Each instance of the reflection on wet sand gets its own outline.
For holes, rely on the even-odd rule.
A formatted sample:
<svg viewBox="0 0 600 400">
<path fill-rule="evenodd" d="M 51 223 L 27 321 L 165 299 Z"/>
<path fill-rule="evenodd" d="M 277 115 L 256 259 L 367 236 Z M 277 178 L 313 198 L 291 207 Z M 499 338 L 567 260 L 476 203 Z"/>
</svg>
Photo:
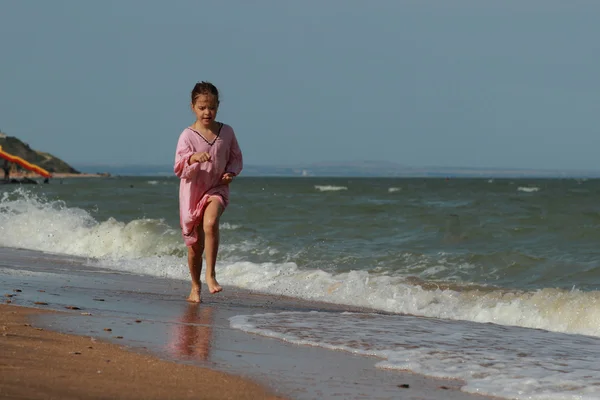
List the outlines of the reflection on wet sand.
<svg viewBox="0 0 600 400">
<path fill-rule="evenodd" d="M 210 353 L 210 344 L 212 337 L 213 308 L 198 304 L 186 304 L 186 308 L 179 322 L 175 327 L 174 338 L 175 344 L 170 348 L 174 352 L 176 356 L 188 359 L 194 359 L 204 361 L 208 360 Z"/>
</svg>

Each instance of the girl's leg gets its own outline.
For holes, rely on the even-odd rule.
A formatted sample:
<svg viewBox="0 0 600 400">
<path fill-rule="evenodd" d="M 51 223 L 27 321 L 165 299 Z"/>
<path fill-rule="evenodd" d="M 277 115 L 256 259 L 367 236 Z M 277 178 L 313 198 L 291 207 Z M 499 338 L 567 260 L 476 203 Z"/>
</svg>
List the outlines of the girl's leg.
<svg viewBox="0 0 600 400">
<path fill-rule="evenodd" d="M 208 200 L 208 204 L 204 212 L 203 226 L 205 242 L 206 272 L 206 280 L 210 293 L 216 293 L 222 290 L 216 279 L 215 265 L 218 252 L 219 240 L 219 219 L 224 209 L 222 204 L 218 198 L 213 197 Z"/>
<path fill-rule="evenodd" d="M 202 268 L 202 256 L 204 248 L 204 235 L 203 230 L 199 225 L 197 228 L 198 241 L 193 245 L 188 247 L 188 264 L 192 282 L 192 286 L 190 294 L 187 300 L 191 302 L 198 303 L 201 301 L 201 288 L 200 275 Z"/>
</svg>

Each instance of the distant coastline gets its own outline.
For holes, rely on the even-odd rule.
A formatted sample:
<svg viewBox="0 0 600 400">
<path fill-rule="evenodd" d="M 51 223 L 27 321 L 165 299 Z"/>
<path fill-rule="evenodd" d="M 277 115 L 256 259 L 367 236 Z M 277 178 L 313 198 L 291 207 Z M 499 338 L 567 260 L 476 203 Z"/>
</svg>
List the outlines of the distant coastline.
<svg viewBox="0 0 600 400">
<path fill-rule="evenodd" d="M 442 167 L 413 167 L 391 162 L 366 161 L 347 163 L 321 163 L 297 165 L 246 165 L 241 176 L 246 177 L 333 177 L 358 178 L 362 177 L 385 178 L 450 178 L 515 179 L 542 178 L 555 179 L 559 178 L 588 179 L 600 178 L 600 171 L 564 170 L 555 170 L 507 168 Z M 75 165 L 80 171 L 90 173 L 94 171 L 104 171 L 112 175 L 131 176 L 174 176 L 172 164 L 152 165 L 107 165 Z"/>
</svg>

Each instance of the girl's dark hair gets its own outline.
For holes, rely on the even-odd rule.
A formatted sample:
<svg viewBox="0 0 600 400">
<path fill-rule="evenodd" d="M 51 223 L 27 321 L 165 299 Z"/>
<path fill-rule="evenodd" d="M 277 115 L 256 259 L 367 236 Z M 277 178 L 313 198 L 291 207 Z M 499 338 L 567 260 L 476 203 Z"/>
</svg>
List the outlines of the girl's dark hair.
<svg viewBox="0 0 600 400">
<path fill-rule="evenodd" d="M 196 83 L 191 93 L 191 100 L 193 104 L 197 97 L 201 95 L 206 95 L 211 94 L 215 96 L 218 106 L 219 102 L 219 93 L 217 88 L 212 83 L 203 81 Z"/>
</svg>

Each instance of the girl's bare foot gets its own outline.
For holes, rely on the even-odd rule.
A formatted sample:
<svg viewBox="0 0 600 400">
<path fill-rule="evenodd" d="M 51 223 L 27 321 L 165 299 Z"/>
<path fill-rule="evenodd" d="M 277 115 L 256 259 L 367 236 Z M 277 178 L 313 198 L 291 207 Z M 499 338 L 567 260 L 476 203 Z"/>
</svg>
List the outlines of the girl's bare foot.
<svg viewBox="0 0 600 400">
<path fill-rule="evenodd" d="M 223 290 L 222 289 L 222 288 L 214 277 L 207 277 L 206 280 L 209 290 L 211 294 L 217 293 Z"/>
<path fill-rule="evenodd" d="M 193 286 L 191 290 L 189 297 L 188 295 L 187 301 L 193 303 L 200 303 L 201 301 L 201 289 L 202 288 Z"/>
</svg>

